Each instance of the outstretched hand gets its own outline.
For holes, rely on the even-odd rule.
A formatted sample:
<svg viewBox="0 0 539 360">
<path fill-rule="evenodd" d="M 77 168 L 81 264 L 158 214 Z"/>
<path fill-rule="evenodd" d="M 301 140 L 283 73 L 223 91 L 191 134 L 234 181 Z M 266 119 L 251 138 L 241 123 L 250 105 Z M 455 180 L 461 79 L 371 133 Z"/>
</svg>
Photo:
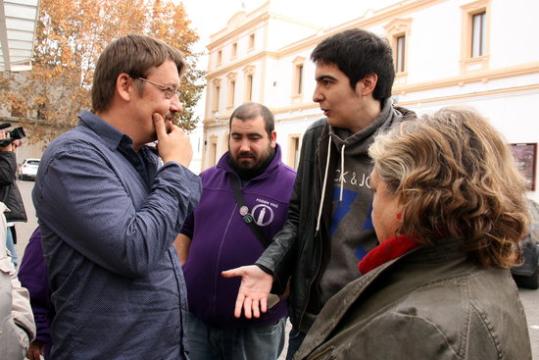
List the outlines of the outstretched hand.
<svg viewBox="0 0 539 360">
<path fill-rule="evenodd" d="M 234 315 L 237 319 L 241 316 L 243 308 L 244 316 L 248 319 L 255 318 L 259 318 L 261 314 L 266 312 L 268 308 L 268 298 L 273 282 L 273 277 L 265 272 L 255 265 L 249 265 L 221 272 L 222 276 L 226 278 L 241 277 L 241 282 L 236 301 Z"/>
</svg>

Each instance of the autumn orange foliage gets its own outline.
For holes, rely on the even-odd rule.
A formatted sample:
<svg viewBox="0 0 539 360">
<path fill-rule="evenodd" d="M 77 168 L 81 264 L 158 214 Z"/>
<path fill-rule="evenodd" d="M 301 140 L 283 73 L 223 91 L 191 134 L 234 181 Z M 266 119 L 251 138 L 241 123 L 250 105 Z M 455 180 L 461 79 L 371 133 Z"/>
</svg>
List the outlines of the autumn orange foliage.
<svg viewBox="0 0 539 360">
<path fill-rule="evenodd" d="M 22 77 L 6 76 L 0 80 L 0 98 L 10 104 L 12 115 L 19 115 L 25 127 L 29 128 L 34 140 L 48 142 L 59 134 L 76 125 L 77 115 L 81 110 L 90 108 L 90 92 L 95 64 L 100 53 L 113 39 L 131 33 L 144 34 L 156 37 L 181 50 L 190 66 L 181 86 L 181 100 L 184 105 L 184 111 L 179 120 L 180 126 L 190 130 L 194 128 L 199 120 L 194 114 L 193 110 L 200 97 L 204 82 L 204 73 L 195 68 L 199 54 L 193 53 L 193 44 L 198 40 L 198 36 L 191 28 L 191 24 L 181 3 L 176 5 L 172 1 L 148 0 L 41 0 L 34 46 L 33 68 L 30 74 Z"/>
</svg>

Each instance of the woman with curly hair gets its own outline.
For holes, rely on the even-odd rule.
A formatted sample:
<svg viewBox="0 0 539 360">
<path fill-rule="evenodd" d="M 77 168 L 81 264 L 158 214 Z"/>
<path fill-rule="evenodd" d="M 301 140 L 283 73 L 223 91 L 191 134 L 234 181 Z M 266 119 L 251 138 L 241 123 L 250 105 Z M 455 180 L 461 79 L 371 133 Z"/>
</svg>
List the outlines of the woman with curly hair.
<svg viewBox="0 0 539 360">
<path fill-rule="evenodd" d="M 295 359 L 531 359 L 531 348 L 525 315 L 508 268 L 519 261 L 519 241 L 527 232 L 528 216 L 524 182 L 516 169 L 510 152 L 502 138 L 490 124 L 473 110 L 449 108 L 415 121 L 408 121 L 377 138 L 368 151 L 375 164 L 369 182 L 374 192 L 372 220 L 380 244 L 358 263 L 362 277 L 346 286 L 325 305 Z"/>
</svg>

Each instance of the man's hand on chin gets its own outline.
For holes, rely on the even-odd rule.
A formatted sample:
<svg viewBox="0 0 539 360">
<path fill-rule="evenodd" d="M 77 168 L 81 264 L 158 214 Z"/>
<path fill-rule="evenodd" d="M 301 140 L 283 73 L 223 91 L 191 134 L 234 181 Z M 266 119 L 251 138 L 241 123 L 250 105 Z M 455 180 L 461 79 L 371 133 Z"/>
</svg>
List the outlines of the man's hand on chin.
<svg viewBox="0 0 539 360">
<path fill-rule="evenodd" d="M 186 167 L 188 167 L 193 155 L 189 137 L 186 133 L 177 126 L 173 124 L 170 119 L 165 120 L 162 115 L 155 113 L 152 116 L 157 136 L 158 144 L 158 152 L 164 163 L 171 161 L 175 161 Z"/>
</svg>

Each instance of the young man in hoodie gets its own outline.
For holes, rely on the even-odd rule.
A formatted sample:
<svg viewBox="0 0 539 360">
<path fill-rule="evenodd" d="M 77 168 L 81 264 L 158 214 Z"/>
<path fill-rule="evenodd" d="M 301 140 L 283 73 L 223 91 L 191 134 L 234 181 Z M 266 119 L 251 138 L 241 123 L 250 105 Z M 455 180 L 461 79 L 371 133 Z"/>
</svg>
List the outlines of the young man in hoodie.
<svg viewBox="0 0 539 360">
<path fill-rule="evenodd" d="M 223 273 L 228 277 L 241 276 L 242 280 L 236 301 L 235 315 L 239 317 L 243 311 L 246 318 L 258 317 L 267 310 L 267 297 L 273 284 L 282 285 L 290 277 L 289 313 L 293 328 L 290 335 L 287 359 L 291 359 L 326 301 L 351 281 L 359 276 L 356 263 L 377 244 L 370 217 L 372 197 L 369 175 L 373 165 L 366 151 L 376 135 L 393 126 L 412 114 L 407 110 L 394 107 L 390 98 L 394 75 L 392 51 L 388 43 L 373 33 L 358 29 L 352 29 L 334 35 L 326 39 L 315 48 L 311 57 L 316 66 L 315 75 L 316 85 L 313 100 L 318 103 L 325 116 L 307 129 L 303 139 L 298 173 L 285 226 L 273 239 L 272 243 L 252 266 L 241 267 Z"/>
<path fill-rule="evenodd" d="M 281 149 L 276 143 L 273 115 L 267 107 L 256 103 L 247 103 L 238 107 L 230 117 L 229 151 L 223 155 L 216 166 L 207 170 L 201 174 L 203 189 L 201 200 L 193 215 L 189 217 L 176 241 L 180 261 L 185 263 L 183 267 L 188 293 L 190 315 L 187 336 L 190 357 L 195 360 L 243 360 L 277 360 L 284 344 L 285 319 L 287 312 L 287 301 L 281 301 L 256 320 L 238 319 L 233 316 L 237 292 L 240 284 L 239 279 L 226 279 L 221 276 L 221 271 L 234 267 L 251 264 L 260 256 L 271 239 L 283 226 L 287 216 L 288 205 L 296 173 L 281 161 Z"/>
</svg>

